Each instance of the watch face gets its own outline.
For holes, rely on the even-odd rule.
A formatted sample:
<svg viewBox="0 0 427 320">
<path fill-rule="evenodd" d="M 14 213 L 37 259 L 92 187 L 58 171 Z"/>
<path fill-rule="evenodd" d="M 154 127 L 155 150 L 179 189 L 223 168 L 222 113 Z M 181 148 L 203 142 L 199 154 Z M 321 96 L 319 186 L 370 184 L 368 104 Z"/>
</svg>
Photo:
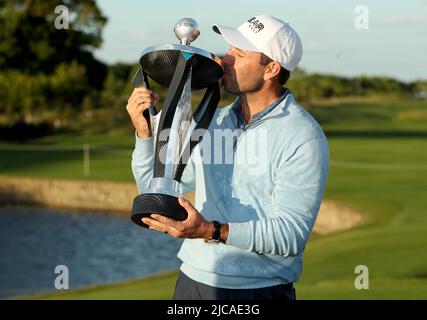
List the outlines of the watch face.
<svg viewBox="0 0 427 320">
<path fill-rule="evenodd" d="M 204 240 L 206 244 L 207 243 L 218 243 L 221 241 L 216 239 L 210 238 L 212 239 L 206 239 Z"/>
<path fill-rule="evenodd" d="M 219 222 L 215 221 L 213 221 L 214 226 L 214 230 L 212 235 L 211 235 L 210 239 L 205 239 L 204 241 L 207 243 L 217 243 L 221 242 L 221 235 L 220 233 L 221 225 Z"/>
<path fill-rule="evenodd" d="M 210 239 L 206 242 L 211 243 L 219 243 L 220 241 L 221 240 L 214 239 Z"/>
</svg>

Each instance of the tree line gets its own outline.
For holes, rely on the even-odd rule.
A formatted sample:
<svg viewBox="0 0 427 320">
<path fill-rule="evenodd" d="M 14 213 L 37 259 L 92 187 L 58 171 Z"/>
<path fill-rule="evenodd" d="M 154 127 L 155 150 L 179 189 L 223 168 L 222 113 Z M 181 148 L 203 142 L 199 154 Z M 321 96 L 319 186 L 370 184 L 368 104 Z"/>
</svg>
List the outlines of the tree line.
<svg viewBox="0 0 427 320">
<path fill-rule="evenodd" d="M 123 109 L 132 88 L 130 83 L 137 68 L 137 63 L 133 64 L 120 63 L 109 65 L 97 60 L 92 52 L 102 44 L 102 30 L 107 21 L 94 0 L 0 0 L 0 120 L 7 123 L 44 121 L 48 117 L 60 114 L 71 115 L 92 110 L 107 109 L 115 113 Z M 395 94 L 413 97 L 417 92 L 427 92 L 427 81 L 416 81 L 408 83 L 387 77 L 370 77 L 364 76 L 352 77 L 307 73 L 298 68 L 292 75 L 287 85 L 299 99 L 326 98 L 348 96 L 363 96 L 383 94 Z M 66 5 L 71 13 L 69 30 L 56 30 L 53 22 L 55 18 L 55 7 L 59 5 Z M 166 95 L 166 90 L 154 85 L 155 89 L 162 95 Z"/>
</svg>

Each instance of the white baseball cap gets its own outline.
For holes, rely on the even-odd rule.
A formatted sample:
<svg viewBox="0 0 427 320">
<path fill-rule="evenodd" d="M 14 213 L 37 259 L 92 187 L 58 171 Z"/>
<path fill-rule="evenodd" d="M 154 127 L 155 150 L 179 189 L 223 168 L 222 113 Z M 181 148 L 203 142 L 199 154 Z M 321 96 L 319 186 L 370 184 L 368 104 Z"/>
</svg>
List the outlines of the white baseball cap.
<svg viewBox="0 0 427 320">
<path fill-rule="evenodd" d="M 288 22 L 283 21 L 271 16 L 263 15 L 259 15 L 251 18 L 247 21 L 240 25 L 237 29 L 214 24 L 212 28 L 216 33 L 221 34 L 226 41 L 232 46 L 245 50 L 263 53 L 274 61 L 278 62 L 281 66 L 289 71 L 293 71 L 301 60 L 303 53 L 302 43 L 296 31 L 290 26 Z"/>
</svg>

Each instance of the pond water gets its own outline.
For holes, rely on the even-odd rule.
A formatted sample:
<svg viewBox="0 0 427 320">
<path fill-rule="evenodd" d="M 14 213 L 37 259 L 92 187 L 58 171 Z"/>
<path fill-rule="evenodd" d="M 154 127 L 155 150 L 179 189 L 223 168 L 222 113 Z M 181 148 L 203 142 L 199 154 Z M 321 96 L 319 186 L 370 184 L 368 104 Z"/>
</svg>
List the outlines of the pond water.
<svg viewBox="0 0 427 320">
<path fill-rule="evenodd" d="M 57 265 L 67 265 L 69 272 L 69 288 L 72 289 L 87 285 L 106 283 L 141 277 L 180 267 L 180 262 L 176 256 L 182 241 L 161 233 L 142 228 L 132 223 L 130 219 L 97 213 L 56 211 L 48 209 L 30 208 L 0 208 L 0 298 L 55 290 L 55 279 L 60 274 L 54 274 Z"/>
</svg>

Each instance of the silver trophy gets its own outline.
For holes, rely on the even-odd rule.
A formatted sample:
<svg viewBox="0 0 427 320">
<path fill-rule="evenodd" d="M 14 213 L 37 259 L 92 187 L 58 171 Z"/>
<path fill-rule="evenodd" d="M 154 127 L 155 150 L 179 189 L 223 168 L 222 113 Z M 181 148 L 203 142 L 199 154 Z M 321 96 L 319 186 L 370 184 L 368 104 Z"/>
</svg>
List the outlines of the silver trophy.
<svg viewBox="0 0 427 320">
<path fill-rule="evenodd" d="M 167 95 L 158 122 L 155 143 L 153 176 L 148 192 L 139 195 L 134 199 L 132 211 L 132 221 L 141 226 L 149 227 L 140 220 L 154 213 L 163 215 L 176 220 L 186 220 L 187 212 L 179 204 L 180 188 L 179 186 L 184 169 L 191 155 L 192 150 L 200 141 L 200 132 L 194 132 L 199 129 L 207 129 L 219 102 L 220 96 L 219 82 L 223 74 L 222 67 L 215 60 L 215 56 L 209 52 L 189 45 L 200 35 L 197 24 L 192 18 L 184 18 L 177 22 L 174 29 L 175 33 L 181 44 L 165 44 L 153 46 L 143 50 L 139 60 L 140 67 L 132 83 L 135 87 L 142 86 L 149 87 L 148 77 L 168 89 Z M 194 112 L 191 103 L 191 91 L 205 89 L 205 94 Z M 157 109 L 153 106 L 143 114 L 150 121 L 150 115 L 157 115 Z"/>
</svg>

